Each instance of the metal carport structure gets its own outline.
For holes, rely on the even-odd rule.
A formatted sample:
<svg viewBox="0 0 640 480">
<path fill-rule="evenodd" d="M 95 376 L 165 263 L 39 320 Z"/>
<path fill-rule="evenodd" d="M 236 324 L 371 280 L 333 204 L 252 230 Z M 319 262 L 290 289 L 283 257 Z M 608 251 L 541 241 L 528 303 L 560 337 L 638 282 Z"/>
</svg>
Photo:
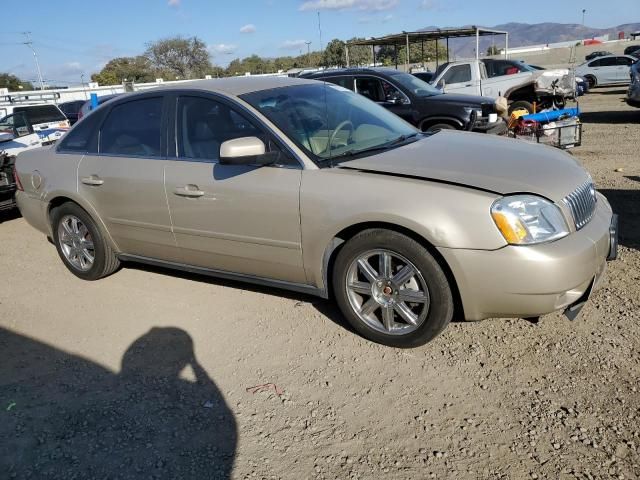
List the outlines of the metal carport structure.
<svg viewBox="0 0 640 480">
<path fill-rule="evenodd" d="M 393 34 L 381 37 L 355 41 L 346 43 L 345 48 L 347 66 L 350 66 L 349 55 L 349 48 L 353 46 L 370 46 L 372 50 L 373 60 L 374 67 L 376 62 L 375 50 L 376 46 L 393 46 L 395 50 L 396 68 L 398 64 L 398 46 L 405 46 L 407 53 L 405 62 L 407 70 L 410 63 L 410 44 L 422 43 L 422 62 L 424 55 L 424 41 L 436 41 L 436 62 L 438 62 L 438 40 L 446 39 L 447 61 L 449 61 L 449 38 L 476 38 L 476 59 L 479 59 L 479 49 L 480 37 L 484 36 L 505 35 L 505 57 L 508 53 L 508 32 L 473 26 L 463 28 L 449 29 L 441 29 L 426 31 L 408 32 L 404 32 L 397 34 Z"/>
</svg>

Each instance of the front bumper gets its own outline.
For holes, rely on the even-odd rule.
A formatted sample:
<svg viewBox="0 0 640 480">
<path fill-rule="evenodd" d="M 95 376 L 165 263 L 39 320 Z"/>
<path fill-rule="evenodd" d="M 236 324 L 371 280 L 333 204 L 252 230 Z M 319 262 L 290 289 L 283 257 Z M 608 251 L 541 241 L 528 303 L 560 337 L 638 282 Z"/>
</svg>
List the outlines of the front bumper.
<svg viewBox="0 0 640 480">
<path fill-rule="evenodd" d="M 606 269 L 606 259 L 614 257 L 617 247 L 617 227 L 610 207 L 605 198 L 599 195 L 596 211 L 591 221 L 582 229 L 554 242 L 532 246 L 507 246 L 494 251 L 440 248 L 438 249 L 450 267 L 457 283 L 465 315 L 469 321 L 495 317 L 535 317 L 567 308 L 583 301 L 593 287 L 597 287 Z"/>
</svg>

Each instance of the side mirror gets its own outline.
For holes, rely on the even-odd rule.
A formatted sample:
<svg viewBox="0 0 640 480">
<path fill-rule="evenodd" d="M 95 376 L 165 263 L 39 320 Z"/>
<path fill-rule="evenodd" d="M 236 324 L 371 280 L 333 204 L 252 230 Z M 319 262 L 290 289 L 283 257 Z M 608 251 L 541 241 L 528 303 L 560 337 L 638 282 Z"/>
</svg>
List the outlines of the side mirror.
<svg viewBox="0 0 640 480">
<path fill-rule="evenodd" d="M 220 164 L 231 165 L 267 165 L 275 162 L 273 155 L 266 152 L 266 148 L 264 142 L 256 137 L 241 137 L 223 142 L 220 147 Z"/>
<path fill-rule="evenodd" d="M 444 92 L 445 87 L 446 83 L 447 82 L 443 79 L 441 79 L 436 85 L 436 87 Z"/>
</svg>

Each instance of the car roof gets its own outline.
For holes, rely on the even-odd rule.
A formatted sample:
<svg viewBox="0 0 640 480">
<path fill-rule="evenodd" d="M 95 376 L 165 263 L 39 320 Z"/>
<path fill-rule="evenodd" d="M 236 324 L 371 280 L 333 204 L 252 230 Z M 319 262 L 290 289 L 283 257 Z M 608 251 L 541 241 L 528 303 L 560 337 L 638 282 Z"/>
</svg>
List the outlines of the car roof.
<svg viewBox="0 0 640 480">
<path fill-rule="evenodd" d="M 169 86 L 162 86 L 159 88 L 166 91 L 175 90 L 203 90 L 224 93 L 228 95 L 237 96 L 247 93 L 296 85 L 313 84 L 313 80 L 281 76 L 272 76 L 268 77 L 252 76 L 244 76 L 240 77 L 232 77 L 217 79 L 198 80 L 183 82 Z"/>
<path fill-rule="evenodd" d="M 319 72 L 315 72 L 312 74 L 304 77 L 310 79 L 334 75 L 345 75 L 369 73 L 373 73 L 393 75 L 405 73 L 389 67 L 359 67 L 355 68 L 350 68 L 330 69 Z"/>
</svg>

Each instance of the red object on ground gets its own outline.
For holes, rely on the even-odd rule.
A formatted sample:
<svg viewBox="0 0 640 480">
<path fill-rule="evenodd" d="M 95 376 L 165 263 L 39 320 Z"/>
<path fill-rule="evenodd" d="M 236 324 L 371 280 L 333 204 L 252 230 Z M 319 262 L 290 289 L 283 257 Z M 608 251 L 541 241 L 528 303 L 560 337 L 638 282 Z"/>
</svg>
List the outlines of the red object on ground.
<svg viewBox="0 0 640 480">
<path fill-rule="evenodd" d="M 591 45 L 597 45 L 602 44 L 602 41 L 594 39 L 587 39 L 582 43 L 586 46 Z"/>
</svg>

